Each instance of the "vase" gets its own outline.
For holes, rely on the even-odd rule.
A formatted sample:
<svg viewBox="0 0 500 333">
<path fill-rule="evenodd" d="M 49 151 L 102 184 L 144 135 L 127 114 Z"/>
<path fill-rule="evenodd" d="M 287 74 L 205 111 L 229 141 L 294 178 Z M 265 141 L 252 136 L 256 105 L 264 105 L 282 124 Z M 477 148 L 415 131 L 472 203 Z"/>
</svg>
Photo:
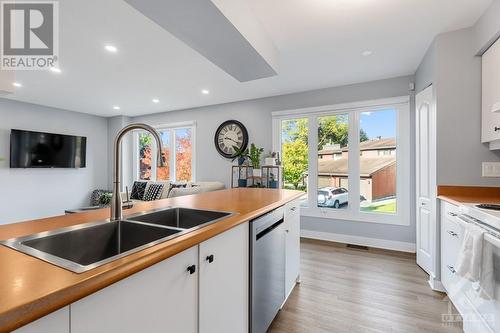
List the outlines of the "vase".
<svg viewBox="0 0 500 333">
<path fill-rule="evenodd" d="M 271 157 L 272 158 L 265 158 L 265 165 L 268 166 L 274 166 L 276 161 L 276 159 Z"/>
<path fill-rule="evenodd" d="M 245 157 L 238 157 L 238 165 L 241 166 L 243 165 L 245 161 Z"/>
</svg>

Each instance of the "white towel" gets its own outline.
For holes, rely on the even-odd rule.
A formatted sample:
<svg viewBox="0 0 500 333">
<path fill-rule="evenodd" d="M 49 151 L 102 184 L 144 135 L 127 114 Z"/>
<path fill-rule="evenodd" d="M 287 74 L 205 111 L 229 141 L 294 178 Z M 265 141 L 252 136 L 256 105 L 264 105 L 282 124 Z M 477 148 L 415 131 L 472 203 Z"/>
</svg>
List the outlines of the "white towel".
<svg viewBox="0 0 500 333">
<path fill-rule="evenodd" d="M 494 246 L 489 242 L 485 240 L 483 247 L 483 255 L 481 268 L 480 279 L 476 288 L 473 284 L 473 286 L 479 294 L 480 297 L 487 300 L 495 299 L 495 277 L 493 256 Z"/>
<path fill-rule="evenodd" d="M 466 227 L 465 232 L 460 251 L 459 252 L 455 269 L 457 274 L 473 282 L 477 282 L 480 281 L 482 267 L 483 247 L 483 243 L 485 230 L 482 228 L 472 223 L 468 223 Z"/>
</svg>

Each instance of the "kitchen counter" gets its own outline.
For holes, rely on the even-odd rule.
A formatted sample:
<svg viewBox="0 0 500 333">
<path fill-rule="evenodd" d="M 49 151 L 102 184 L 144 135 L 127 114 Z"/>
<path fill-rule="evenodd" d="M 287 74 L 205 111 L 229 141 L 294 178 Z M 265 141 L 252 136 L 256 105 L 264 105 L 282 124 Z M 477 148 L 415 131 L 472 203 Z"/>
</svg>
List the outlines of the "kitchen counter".
<svg viewBox="0 0 500 333">
<path fill-rule="evenodd" d="M 500 204 L 500 187 L 483 187 L 461 186 L 447 186 L 440 185 L 438 188 L 438 198 L 458 206 L 465 203 L 483 203 Z"/>
<path fill-rule="evenodd" d="M 93 293 L 129 276 L 247 221 L 274 209 L 302 196 L 302 192 L 287 190 L 253 189 L 229 189 L 218 191 L 136 204 L 133 208 L 123 212 L 125 216 L 145 211 L 173 206 L 233 212 L 236 214 L 220 221 L 104 265 L 83 273 L 77 274 L 6 247 L 0 246 L 0 317 L 0 332 L 9 332 Z M 2 240 L 89 222 L 103 220 L 109 218 L 109 208 L 95 211 L 54 217 L 0 226 L 0 236 Z"/>
</svg>

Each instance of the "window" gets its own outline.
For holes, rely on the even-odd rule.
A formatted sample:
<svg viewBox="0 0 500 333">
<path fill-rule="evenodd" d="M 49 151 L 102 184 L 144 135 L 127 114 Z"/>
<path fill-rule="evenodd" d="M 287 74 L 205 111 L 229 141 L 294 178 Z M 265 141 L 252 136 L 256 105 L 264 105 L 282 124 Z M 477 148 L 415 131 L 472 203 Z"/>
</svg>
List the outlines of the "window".
<svg viewBox="0 0 500 333">
<path fill-rule="evenodd" d="M 307 191 L 302 200 L 302 214 L 337 220 L 350 220 L 405 225 L 409 225 L 410 195 L 410 134 L 409 97 L 389 99 L 291 111 L 273 112 L 274 150 L 280 151 L 283 161 L 285 187 Z"/>
<path fill-rule="evenodd" d="M 194 158 L 194 126 L 184 126 L 174 127 L 162 126 L 158 131 L 162 140 L 163 145 L 162 156 L 165 162 L 165 166 L 161 167 L 157 167 L 156 146 L 152 137 L 148 132 L 136 132 L 137 159 L 136 166 L 136 178 L 141 180 L 174 181 L 190 181 L 194 180 L 193 158 Z"/>
<path fill-rule="evenodd" d="M 340 157 L 328 160 L 320 161 L 318 163 L 317 183 L 318 191 L 322 190 L 326 191 L 330 194 L 326 196 L 318 194 L 317 202 L 317 206 L 330 209 L 348 209 L 348 203 L 348 176 L 349 160 L 348 156 L 349 152 L 348 144 L 349 138 L 348 134 L 349 128 L 349 114 L 337 114 L 318 117 L 318 151 L 325 149 L 333 149 L 341 152 Z M 344 187 L 344 191 L 339 190 Z"/>
<path fill-rule="evenodd" d="M 396 153 L 397 111 L 393 109 L 370 112 L 361 112 L 360 117 L 360 149 L 363 153 L 360 158 L 360 208 L 362 212 L 384 213 L 388 213 L 392 214 L 396 213 L 397 195 L 397 179 L 396 172 L 397 168 Z"/>
<path fill-rule="evenodd" d="M 307 192 L 308 148 L 308 118 L 284 119 L 280 124 L 280 142 L 282 161 L 284 168 L 283 174 L 284 188 L 291 189 L 301 190 Z M 301 199 L 301 206 L 307 207 L 307 194 Z"/>
</svg>

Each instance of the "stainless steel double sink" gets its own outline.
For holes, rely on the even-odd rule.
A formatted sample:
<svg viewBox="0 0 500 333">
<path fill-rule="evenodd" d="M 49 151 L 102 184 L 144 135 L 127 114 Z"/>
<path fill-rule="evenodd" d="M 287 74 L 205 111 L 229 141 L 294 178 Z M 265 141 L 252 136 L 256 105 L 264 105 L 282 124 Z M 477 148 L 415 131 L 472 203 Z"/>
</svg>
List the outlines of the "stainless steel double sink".
<svg viewBox="0 0 500 333">
<path fill-rule="evenodd" d="M 137 214 L 128 217 L 122 221 L 102 221 L 83 224 L 30 235 L 0 242 L 4 245 L 76 273 L 81 273 L 158 244 L 231 216 L 232 213 L 227 212 L 203 210 L 176 207 Z"/>
</svg>

